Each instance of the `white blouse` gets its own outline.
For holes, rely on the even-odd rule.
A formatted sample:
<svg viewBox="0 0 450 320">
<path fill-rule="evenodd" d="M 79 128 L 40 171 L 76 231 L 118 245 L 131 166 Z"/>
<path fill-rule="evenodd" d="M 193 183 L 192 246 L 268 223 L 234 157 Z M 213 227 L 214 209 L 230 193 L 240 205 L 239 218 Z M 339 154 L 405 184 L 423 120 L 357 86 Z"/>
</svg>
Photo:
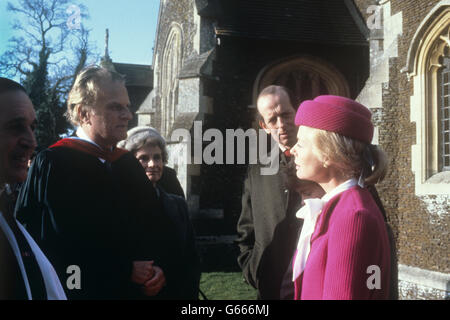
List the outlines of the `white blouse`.
<svg viewBox="0 0 450 320">
<path fill-rule="evenodd" d="M 336 195 L 349 189 L 358 184 L 357 179 L 350 179 L 341 184 L 322 197 L 321 199 L 317 198 L 304 200 L 305 204 L 302 208 L 300 208 L 296 214 L 297 218 L 304 219 L 302 228 L 298 243 L 293 270 L 293 282 L 297 279 L 304 270 L 310 250 L 310 242 L 312 234 L 314 233 L 317 220 L 325 204 Z"/>
</svg>

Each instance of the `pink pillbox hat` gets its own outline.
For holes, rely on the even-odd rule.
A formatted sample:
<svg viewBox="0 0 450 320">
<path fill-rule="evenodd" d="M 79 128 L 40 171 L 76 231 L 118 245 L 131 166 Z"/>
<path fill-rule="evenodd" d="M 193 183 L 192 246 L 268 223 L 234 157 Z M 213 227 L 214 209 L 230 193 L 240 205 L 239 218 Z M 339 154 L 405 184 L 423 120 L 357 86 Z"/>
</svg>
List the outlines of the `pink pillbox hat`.
<svg viewBox="0 0 450 320">
<path fill-rule="evenodd" d="M 374 127 L 371 121 L 372 114 L 368 108 L 348 98 L 330 95 L 317 96 L 314 100 L 308 100 L 301 103 L 296 114 L 295 123 L 298 126 L 306 126 L 337 133 L 344 136 L 370 144 L 373 137 Z"/>
</svg>

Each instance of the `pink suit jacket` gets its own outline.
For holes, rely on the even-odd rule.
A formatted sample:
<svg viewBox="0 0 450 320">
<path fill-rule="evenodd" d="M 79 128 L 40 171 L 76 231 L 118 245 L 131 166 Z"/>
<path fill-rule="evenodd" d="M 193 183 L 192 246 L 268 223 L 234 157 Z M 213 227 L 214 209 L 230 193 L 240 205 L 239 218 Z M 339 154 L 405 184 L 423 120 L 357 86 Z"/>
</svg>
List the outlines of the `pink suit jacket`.
<svg viewBox="0 0 450 320">
<path fill-rule="evenodd" d="M 333 197 L 324 207 L 319 217 L 313 234 L 311 238 L 311 249 L 303 272 L 295 281 L 295 299 L 309 300 L 368 299 L 387 299 L 389 295 L 390 263 L 390 248 L 386 226 L 383 216 L 368 190 L 355 186 Z"/>
</svg>

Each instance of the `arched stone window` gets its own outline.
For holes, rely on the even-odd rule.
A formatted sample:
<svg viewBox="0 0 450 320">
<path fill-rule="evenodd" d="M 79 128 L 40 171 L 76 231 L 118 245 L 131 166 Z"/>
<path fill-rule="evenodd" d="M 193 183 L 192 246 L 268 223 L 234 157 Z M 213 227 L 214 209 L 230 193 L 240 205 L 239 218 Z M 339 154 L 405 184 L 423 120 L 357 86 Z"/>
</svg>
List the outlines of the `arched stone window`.
<svg viewBox="0 0 450 320">
<path fill-rule="evenodd" d="M 449 48 L 447 47 L 444 53 L 442 64 L 442 68 L 439 69 L 438 74 L 439 103 L 438 118 L 439 116 L 439 126 L 438 130 L 439 134 L 439 167 L 440 171 L 450 171 L 450 63 Z"/>
<path fill-rule="evenodd" d="M 450 194 L 450 136 L 449 101 L 450 97 L 449 88 L 449 56 L 450 34 L 450 1 L 446 0 L 437 4 L 420 25 L 412 41 L 408 53 L 406 70 L 414 85 L 414 94 L 411 98 L 411 121 L 416 123 L 416 144 L 412 146 L 412 170 L 415 175 L 415 187 L 417 195 Z"/>
<path fill-rule="evenodd" d="M 178 92 L 179 82 L 178 78 L 182 62 L 182 31 L 181 26 L 173 22 L 167 38 L 163 53 L 162 62 L 162 70 L 160 82 L 161 106 L 161 133 L 166 137 L 169 133 L 171 124 L 174 122 L 175 118 L 176 107 L 178 103 Z"/>
<path fill-rule="evenodd" d="M 299 103 L 305 100 L 312 99 L 319 95 L 329 94 L 345 96 L 349 97 L 350 94 L 349 87 L 345 78 L 333 65 L 315 57 L 303 56 L 289 59 L 274 63 L 263 69 L 259 74 L 256 80 L 254 88 L 254 104 L 256 107 L 256 100 L 259 92 L 266 87 L 273 84 L 285 86 L 291 90 L 294 96 L 295 103 Z"/>
</svg>

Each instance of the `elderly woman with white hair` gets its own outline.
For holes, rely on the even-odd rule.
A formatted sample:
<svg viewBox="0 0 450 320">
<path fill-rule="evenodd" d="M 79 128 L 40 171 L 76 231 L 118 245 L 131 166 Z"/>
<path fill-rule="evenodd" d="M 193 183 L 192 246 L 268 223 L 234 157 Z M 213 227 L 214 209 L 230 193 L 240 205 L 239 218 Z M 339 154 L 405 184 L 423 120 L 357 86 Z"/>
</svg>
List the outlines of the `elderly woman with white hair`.
<svg viewBox="0 0 450 320">
<path fill-rule="evenodd" d="M 154 186 L 156 190 L 164 211 L 170 218 L 176 227 L 177 233 L 173 236 L 177 237 L 178 248 L 177 252 L 173 252 L 173 259 L 180 264 L 174 267 L 178 270 L 175 279 L 167 283 L 163 298 L 168 299 L 186 299 L 193 300 L 198 299 L 200 274 L 199 257 L 195 243 L 194 231 L 188 215 L 187 202 L 183 199 L 184 195 L 174 170 L 166 166 L 168 158 L 165 139 L 159 133 L 156 129 L 146 126 L 139 126 L 128 131 L 127 139 L 119 142 L 118 147 L 125 149 L 134 154 L 141 164 L 144 169 L 147 176 Z"/>
<path fill-rule="evenodd" d="M 179 195 L 184 198 L 185 196 L 182 188 L 177 178 L 175 170 L 167 166 L 168 156 L 165 139 L 161 136 L 157 130 L 151 127 L 145 126 L 139 126 L 128 131 L 128 138 L 118 143 L 118 147 L 125 149 L 135 154 L 136 157 L 144 168 L 148 177 L 153 184 L 163 188 L 167 193 Z M 149 155 L 159 148 L 160 158 L 156 161 L 149 161 Z"/>
</svg>

